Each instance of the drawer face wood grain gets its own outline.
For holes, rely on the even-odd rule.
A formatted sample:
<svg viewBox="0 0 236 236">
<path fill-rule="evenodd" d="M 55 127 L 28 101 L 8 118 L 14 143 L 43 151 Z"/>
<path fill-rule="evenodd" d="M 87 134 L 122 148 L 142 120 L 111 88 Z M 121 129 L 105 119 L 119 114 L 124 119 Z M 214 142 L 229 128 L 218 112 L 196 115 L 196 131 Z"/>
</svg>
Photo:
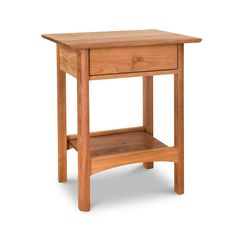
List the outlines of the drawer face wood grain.
<svg viewBox="0 0 236 236">
<path fill-rule="evenodd" d="M 90 49 L 90 75 L 101 75 L 123 73 L 136 72 L 161 70 L 176 69 L 177 67 L 177 45 L 161 45 L 157 46 L 150 46 L 132 47 L 112 48 Z"/>
</svg>

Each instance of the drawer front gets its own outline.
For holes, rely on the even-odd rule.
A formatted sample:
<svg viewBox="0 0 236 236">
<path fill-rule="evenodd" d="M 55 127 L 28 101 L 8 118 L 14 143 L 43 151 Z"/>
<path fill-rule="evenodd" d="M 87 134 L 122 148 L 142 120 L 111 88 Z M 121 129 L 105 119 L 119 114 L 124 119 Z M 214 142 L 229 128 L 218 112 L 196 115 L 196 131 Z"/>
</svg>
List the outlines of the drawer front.
<svg viewBox="0 0 236 236">
<path fill-rule="evenodd" d="M 177 45 L 161 45 L 157 46 L 152 46 L 132 47 L 112 48 L 90 49 L 90 75 L 101 75 L 123 73 L 151 71 L 161 70 L 176 69 L 177 67 Z"/>
</svg>

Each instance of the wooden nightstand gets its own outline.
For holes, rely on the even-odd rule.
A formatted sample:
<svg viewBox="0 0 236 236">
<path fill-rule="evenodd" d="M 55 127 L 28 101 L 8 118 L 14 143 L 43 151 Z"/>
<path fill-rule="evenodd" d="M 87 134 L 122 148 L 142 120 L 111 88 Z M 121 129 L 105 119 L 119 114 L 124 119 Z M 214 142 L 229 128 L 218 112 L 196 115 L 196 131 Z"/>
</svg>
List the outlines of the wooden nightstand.
<svg viewBox="0 0 236 236">
<path fill-rule="evenodd" d="M 58 176 L 59 182 L 67 182 L 67 150 L 73 148 L 78 151 L 78 180 L 79 210 L 90 211 L 90 175 L 115 167 L 135 163 L 143 163 L 144 167 L 148 169 L 153 167 L 153 161 L 169 161 L 175 163 L 174 185 L 175 193 L 184 194 L 184 95 L 183 91 L 184 85 L 184 43 L 201 42 L 200 38 L 191 37 L 157 30 L 137 30 L 133 31 L 102 32 L 84 33 L 46 34 L 41 36 L 57 43 L 57 70 L 58 92 Z M 143 76 L 143 126 L 114 130 L 96 132 L 90 133 L 89 126 L 89 80 L 132 77 Z M 174 74 L 174 147 L 169 147 L 153 137 L 153 76 L 162 74 Z M 77 78 L 78 110 L 78 134 L 68 135 L 66 129 L 66 72 Z"/>
</svg>

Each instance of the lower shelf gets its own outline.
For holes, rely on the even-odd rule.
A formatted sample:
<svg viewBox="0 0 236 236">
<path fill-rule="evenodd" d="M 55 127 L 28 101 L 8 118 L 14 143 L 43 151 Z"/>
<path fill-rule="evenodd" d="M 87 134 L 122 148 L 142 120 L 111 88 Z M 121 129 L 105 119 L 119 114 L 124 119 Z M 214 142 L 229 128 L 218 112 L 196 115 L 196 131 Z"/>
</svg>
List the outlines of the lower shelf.
<svg viewBox="0 0 236 236">
<path fill-rule="evenodd" d="M 179 157 L 178 149 L 174 147 L 169 147 L 153 137 L 153 136 L 144 131 L 128 131 L 130 132 L 107 134 L 109 135 L 90 136 L 90 147 L 91 169 L 91 175 L 96 173 L 108 169 L 124 165 L 138 163 L 143 162 L 166 161 L 174 162 L 178 162 L 178 155 Z M 68 139 L 68 143 L 70 147 L 72 147 L 78 151 L 78 147 L 77 136 L 73 135 L 74 138 Z"/>
<path fill-rule="evenodd" d="M 159 148 L 166 147 L 168 147 L 167 146 L 146 132 L 142 131 L 136 131 L 132 132 L 129 132 L 117 134 L 112 134 L 100 136 L 92 137 L 90 137 L 90 152 L 91 158 L 101 156 L 107 155 L 111 155 L 115 154 L 118 155 L 122 153 L 134 152 L 138 151 L 142 151 Z M 77 139 L 71 139 L 73 140 L 69 140 L 70 145 L 75 149 L 78 151 L 78 144 Z"/>
</svg>

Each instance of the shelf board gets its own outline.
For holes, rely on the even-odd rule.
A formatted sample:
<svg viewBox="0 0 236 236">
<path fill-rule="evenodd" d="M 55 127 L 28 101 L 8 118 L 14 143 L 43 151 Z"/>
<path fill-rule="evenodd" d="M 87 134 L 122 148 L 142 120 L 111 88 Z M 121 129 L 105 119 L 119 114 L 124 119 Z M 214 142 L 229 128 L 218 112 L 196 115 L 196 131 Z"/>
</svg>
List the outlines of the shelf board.
<svg viewBox="0 0 236 236">
<path fill-rule="evenodd" d="M 90 137 L 90 150 L 91 158 L 102 156 L 111 155 L 118 155 L 124 153 L 136 152 L 150 150 L 159 148 L 168 147 L 167 146 L 155 138 L 151 135 L 144 131 L 132 131 L 128 132 L 116 134 L 112 134 L 100 136 Z M 76 150 L 78 151 L 78 144 L 77 139 L 71 139 L 73 140 L 68 140 L 69 144 Z"/>
</svg>

